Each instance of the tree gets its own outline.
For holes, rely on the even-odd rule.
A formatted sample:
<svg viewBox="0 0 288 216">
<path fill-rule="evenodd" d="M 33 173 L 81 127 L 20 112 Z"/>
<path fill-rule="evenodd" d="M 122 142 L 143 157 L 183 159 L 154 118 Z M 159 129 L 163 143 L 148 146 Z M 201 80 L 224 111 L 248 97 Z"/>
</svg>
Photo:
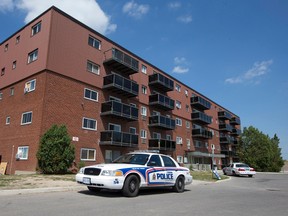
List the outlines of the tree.
<svg viewBox="0 0 288 216">
<path fill-rule="evenodd" d="M 37 153 L 38 165 L 41 171 L 46 174 L 61 174 L 66 173 L 75 158 L 75 148 L 71 144 L 71 139 L 69 136 L 65 125 L 58 126 L 54 125 L 41 137 L 39 149 Z"/>
<path fill-rule="evenodd" d="M 250 127 L 244 129 L 242 134 L 240 138 L 240 142 L 238 150 L 239 150 L 239 154 L 240 160 L 248 164 L 253 167 L 258 171 L 262 171 L 279 172 L 284 164 L 284 162 L 281 156 L 281 150 L 279 147 L 279 139 L 275 133 L 274 137 L 272 139 L 267 135 L 264 134 L 254 127 L 250 126 Z"/>
</svg>

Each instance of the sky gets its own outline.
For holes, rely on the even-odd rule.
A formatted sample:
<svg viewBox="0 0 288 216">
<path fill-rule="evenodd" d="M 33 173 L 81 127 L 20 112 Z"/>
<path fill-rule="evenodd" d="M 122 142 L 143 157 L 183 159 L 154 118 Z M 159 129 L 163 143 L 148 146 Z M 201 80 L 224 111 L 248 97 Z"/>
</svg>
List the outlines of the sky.
<svg viewBox="0 0 288 216">
<path fill-rule="evenodd" d="M 288 6 L 288 0 L 129 0 L 0 0 L 0 43 L 22 27 L 27 23 L 53 5 L 58 7 L 65 12 L 129 50 L 212 100 L 240 117 L 242 128 L 252 126 L 258 129 L 272 138 L 276 133 L 280 140 L 280 146 L 283 158 L 288 160 Z"/>
</svg>

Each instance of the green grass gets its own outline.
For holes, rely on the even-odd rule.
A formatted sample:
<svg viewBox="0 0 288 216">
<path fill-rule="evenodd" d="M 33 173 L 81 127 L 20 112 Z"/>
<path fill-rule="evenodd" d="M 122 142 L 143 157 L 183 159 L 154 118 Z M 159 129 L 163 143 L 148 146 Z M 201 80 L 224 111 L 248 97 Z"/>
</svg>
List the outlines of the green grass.
<svg viewBox="0 0 288 216">
<path fill-rule="evenodd" d="M 191 175 L 192 175 L 194 180 L 206 181 L 210 181 L 215 182 L 220 180 L 218 180 L 216 179 L 214 175 L 212 175 L 212 171 L 191 171 Z M 221 175 L 220 174 L 221 179 L 220 181 L 229 177 Z"/>
</svg>

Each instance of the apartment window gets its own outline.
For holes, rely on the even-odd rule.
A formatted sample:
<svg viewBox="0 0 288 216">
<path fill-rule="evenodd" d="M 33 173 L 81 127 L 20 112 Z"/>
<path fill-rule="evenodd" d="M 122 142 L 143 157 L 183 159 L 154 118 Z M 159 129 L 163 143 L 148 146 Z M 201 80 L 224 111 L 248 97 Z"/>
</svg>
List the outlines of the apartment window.
<svg viewBox="0 0 288 216">
<path fill-rule="evenodd" d="M 186 121 L 186 128 L 190 128 L 190 122 L 188 121 Z"/>
<path fill-rule="evenodd" d="M 176 91 L 181 92 L 181 86 L 178 84 L 176 84 L 175 87 Z"/>
<path fill-rule="evenodd" d="M 130 127 L 129 129 L 129 133 L 132 134 L 136 134 L 136 128 L 134 127 Z"/>
<path fill-rule="evenodd" d="M 89 36 L 88 43 L 89 45 L 99 50 L 100 50 L 101 46 L 101 42 L 95 38 L 91 36 Z"/>
<path fill-rule="evenodd" d="M 32 36 L 40 32 L 41 30 L 41 22 L 38 23 L 31 28 L 31 34 Z"/>
<path fill-rule="evenodd" d="M 88 161 L 95 161 L 96 157 L 96 151 L 95 149 L 81 148 L 81 152 L 80 154 L 81 160 Z"/>
<path fill-rule="evenodd" d="M 189 105 L 186 104 L 186 112 L 189 112 L 190 110 Z"/>
<path fill-rule="evenodd" d="M 10 116 L 9 116 L 7 117 L 6 118 L 6 125 L 9 125 L 10 123 L 10 119 L 11 121 Z"/>
<path fill-rule="evenodd" d="M 24 92 L 25 93 L 27 93 L 35 90 L 36 86 L 36 79 L 29 81 L 25 83 Z"/>
<path fill-rule="evenodd" d="M 87 99 L 95 101 L 98 101 L 98 92 L 90 89 L 85 88 L 84 91 L 84 98 Z"/>
<path fill-rule="evenodd" d="M 5 52 L 8 51 L 9 44 L 7 44 L 9 43 L 5 44 L 4 50 Z"/>
<path fill-rule="evenodd" d="M 142 70 L 141 68 L 142 73 L 147 74 L 147 67 L 144 65 L 142 65 Z"/>
<path fill-rule="evenodd" d="M 147 116 L 147 108 L 143 106 L 141 108 L 141 115 L 143 116 Z"/>
<path fill-rule="evenodd" d="M 20 36 L 17 36 L 16 39 L 16 43 L 17 45 L 20 41 Z"/>
<path fill-rule="evenodd" d="M 182 141 L 182 137 L 178 137 L 177 135 L 176 140 L 176 144 L 182 144 L 183 142 Z"/>
<path fill-rule="evenodd" d="M 84 116 L 82 123 L 82 128 L 84 129 L 93 130 L 97 130 L 97 121 L 95 119 L 85 118 Z"/>
<path fill-rule="evenodd" d="M 161 139 L 161 133 L 153 132 L 153 138 L 156 139 Z"/>
<path fill-rule="evenodd" d="M 147 137 L 147 131 L 145 130 L 141 130 L 140 135 L 142 139 L 146 139 Z"/>
<path fill-rule="evenodd" d="M 100 74 L 100 66 L 90 61 L 87 61 L 87 71 L 91 72 L 98 75 Z"/>
<path fill-rule="evenodd" d="M 176 108 L 180 109 L 181 107 L 181 102 L 177 100 L 176 100 L 175 104 L 176 102 Z"/>
<path fill-rule="evenodd" d="M 119 132 L 121 132 L 121 125 L 117 124 L 109 123 L 108 126 L 108 130 Z"/>
<path fill-rule="evenodd" d="M 3 97 L 3 94 L 4 93 L 0 92 L 0 101 Z"/>
<path fill-rule="evenodd" d="M 185 90 L 185 96 L 188 97 L 188 90 Z"/>
<path fill-rule="evenodd" d="M 142 86 L 142 94 L 147 94 L 147 87 L 143 85 Z"/>
<path fill-rule="evenodd" d="M 175 121 L 176 121 L 176 125 L 181 126 L 182 126 L 182 119 L 178 118 L 176 118 Z"/>
<path fill-rule="evenodd" d="M 10 96 L 13 96 L 14 95 L 14 91 L 15 91 L 14 87 L 11 87 L 10 90 Z"/>
<path fill-rule="evenodd" d="M 18 146 L 17 156 L 16 156 L 18 160 L 26 160 L 28 159 L 28 155 L 29 147 L 27 146 L 20 146 L 19 148 Z"/>
<path fill-rule="evenodd" d="M 17 61 L 13 61 L 12 66 L 13 71 L 15 68 L 16 70 Z"/>
<path fill-rule="evenodd" d="M 179 163 L 183 163 L 183 156 L 179 156 L 178 154 L 177 159 L 178 164 Z"/>
<path fill-rule="evenodd" d="M 171 135 L 166 134 L 166 140 L 171 140 Z"/>
<path fill-rule="evenodd" d="M 38 58 L 38 49 L 37 49 L 33 51 L 28 54 L 28 64 L 37 60 Z"/>
<path fill-rule="evenodd" d="M 26 112 L 22 114 L 21 123 L 21 125 L 31 124 L 32 122 L 32 111 L 28 111 L 30 112 Z"/>
<path fill-rule="evenodd" d="M 5 67 L 1 69 L 1 76 L 5 75 Z"/>
<path fill-rule="evenodd" d="M 189 149 L 190 149 L 191 143 L 190 144 L 190 139 L 186 139 L 187 147 Z"/>
</svg>

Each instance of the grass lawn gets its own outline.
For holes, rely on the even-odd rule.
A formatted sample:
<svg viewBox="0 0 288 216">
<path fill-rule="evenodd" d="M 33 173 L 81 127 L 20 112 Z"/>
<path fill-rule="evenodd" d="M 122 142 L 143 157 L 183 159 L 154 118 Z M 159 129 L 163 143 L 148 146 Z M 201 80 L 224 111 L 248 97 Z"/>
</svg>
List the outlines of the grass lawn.
<svg viewBox="0 0 288 216">
<path fill-rule="evenodd" d="M 212 175 L 212 171 L 191 171 L 191 175 L 192 175 L 194 180 L 209 181 L 219 181 L 219 180 L 216 179 L 214 175 Z M 221 179 L 220 181 L 228 178 L 228 177 L 224 175 L 220 175 Z"/>
</svg>

